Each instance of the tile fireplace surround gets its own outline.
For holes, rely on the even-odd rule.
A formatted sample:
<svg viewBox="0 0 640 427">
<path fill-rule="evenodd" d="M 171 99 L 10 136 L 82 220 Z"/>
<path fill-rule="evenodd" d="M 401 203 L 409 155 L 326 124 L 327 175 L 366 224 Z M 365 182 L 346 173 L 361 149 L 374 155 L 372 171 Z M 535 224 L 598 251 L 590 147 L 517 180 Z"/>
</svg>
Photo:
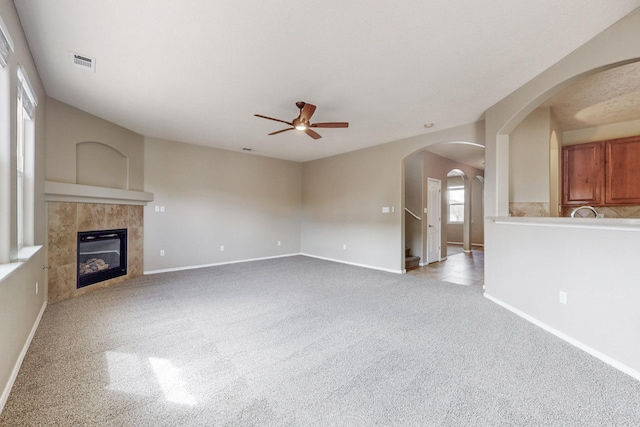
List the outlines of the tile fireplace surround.
<svg viewBox="0 0 640 427">
<path fill-rule="evenodd" d="M 47 205 L 48 236 L 47 240 L 48 294 L 48 302 L 53 303 L 74 297 L 143 275 L 143 207 L 154 198 L 152 193 L 65 183 L 50 181 L 45 181 L 45 198 Z M 77 232 L 86 231 L 109 230 L 113 229 L 128 229 L 127 274 L 77 289 Z"/>
<path fill-rule="evenodd" d="M 77 296 L 93 290 L 103 288 L 143 274 L 143 206 L 131 205 L 65 202 L 58 202 L 48 201 L 47 205 L 48 213 L 48 253 L 47 257 L 48 275 L 48 302 L 53 303 Z M 77 233 L 81 231 L 89 231 L 115 229 L 126 228 L 128 232 L 127 274 L 116 278 L 90 285 L 80 289 L 76 289 L 77 276 Z"/>
</svg>

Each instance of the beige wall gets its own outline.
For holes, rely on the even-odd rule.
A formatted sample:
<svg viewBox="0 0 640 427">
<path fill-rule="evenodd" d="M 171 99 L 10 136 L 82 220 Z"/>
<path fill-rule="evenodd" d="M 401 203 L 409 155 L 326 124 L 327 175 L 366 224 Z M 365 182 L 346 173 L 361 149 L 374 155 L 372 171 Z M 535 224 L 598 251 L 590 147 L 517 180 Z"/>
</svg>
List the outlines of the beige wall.
<svg viewBox="0 0 640 427">
<path fill-rule="evenodd" d="M 551 114 L 549 107 L 537 109 L 527 116 L 510 134 L 509 155 L 509 191 L 510 213 L 515 216 L 549 216 L 550 184 L 549 180 L 550 174 L 550 148 Z M 536 205 L 539 209 L 530 209 Z"/>
<path fill-rule="evenodd" d="M 103 144 L 116 150 L 128 159 L 128 188 L 123 189 L 144 191 L 144 140 L 143 136 L 65 104 L 52 98 L 47 98 L 47 145 L 46 176 L 47 180 L 74 184 L 78 183 L 77 170 L 77 144 L 85 142 L 95 142 Z M 94 173 L 92 185 L 108 187 L 113 187 L 113 178 L 99 168 L 93 168 Z M 101 172 L 102 176 L 95 176 Z"/>
<path fill-rule="evenodd" d="M 549 138 L 549 214 L 553 217 L 561 216 L 561 211 L 560 209 L 562 196 L 561 191 L 562 184 L 561 179 L 562 174 L 561 170 L 562 152 L 561 154 L 562 138 L 562 133 L 552 111 L 551 118 L 551 126 Z"/>
<path fill-rule="evenodd" d="M 145 138 L 145 190 L 154 193 L 154 202 L 145 207 L 144 268 L 146 272 L 180 268 L 299 253 L 300 241 L 301 164 L 293 162 L 151 138 Z M 156 212 L 156 206 L 164 206 L 164 212 Z M 165 250 L 165 256 L 160 256 L 160 250 Z"/>
<path fill-rule="evenodd" d="M 0 145 L 0 159 L 11 159 L 9 164 L 0 163 L 0 235 L 5 236 L 10 235 L 11 244 L 5 239 L 1 239 L 0 250 L 0 304 L 0 411 L 6 400 L 13 380 L 17 374 L 18 364 L 40 313 L 44 306 L 46 298 L 46 282 L 43 267 L 45 260 L 43 247 L 37 251 L 28 261 L 15 263 L 12 267 L 6 264 L 10 259 L 11 245 L 15 246 L 16 234 L 11 224 L 15 224 L 16 210 L 15 201 L 15 174 L 9 171 L 15 171 L 15 143 L 5 144 Z M 13 2 L 9 0 L 0 0 L 0 14 L 14 43 L 15 51 L 9 55 L 9 63 L 1 72 L 8 73 L 8 89 L 11 96 L 11 102 L 1 130 L 10 141 L 16 141 L 16 119 L 17 73 L 18 65 L 24 67 L 39 101 L 36 112 L 35 125 L 35 169 L 33 223 L 33 235 L 29 244 L 44 245 L 46 237 L 46 224 L 44 194 L 45 148 L 45 110 L 47 101 L 37 71 L 26 42 Z M 9 275 L 4 274 L 7 268 L 15 268 Z M 39 285 L 36 293 L 36 281 Z"/>
<path fill-rule="evenodd" d="M 471 216 L 472 220 L 471 227 L 471 245 L 484 245 L 484 178 L 477 176 L 472 179 L 471 184 L 472 193 L 471 198 L 472 202 L 471 209 Z"/>
<path fill-rule="evenodd" d="M 640 334 L 637 304 L 628 303 L 639 299 L 635 260 L 640 256 L 637 244 L 640 230 L 636 225 L 617 230 L 604 220 L 600 226 L 576 228 L 571 219 L 540 219 L 514 221 L 508 217 L 509 187 L 509 156 L 510 134 L 523 119 L 551 96 L 583 77 L 615 65 L 640 58 L 640 8 L 630 14 L 486 111 L 486 149 L 485 206 L 487 218 L 485 226 L 485 295 L 610 363 L 640 379 L 640 349 L 637 338 Z M 558 303 L 559 291 L 568 292 L 566 305 Z"/>
<path fill-rule="evenodd" d="M 423 219 L 427 216 L 423 214 L 423 182 L 426 178 L 423 177 L 423 152 L 417 152 L 405 159 L 404 167 L 405 173 L 405 207 L 417 216 Z M 421 257 L 421 263 L 425 262 L 425 255 L 423 251 L 422 233 L 423 227 L 423 221 L 417 219 L 407 212 L 405 212 L 405 247 L 410 248 L 412 255 Z"/>
<path fill-rule="evenodd" d="M 585 143 L 605 140 L 610 139 L 614 139 L 640 135 L 640 119 L 631 121 L 612 124 L 570 131 L 563 132 L 562 137 L 563 145 L 571 145 L 579 143 Z"/>
</svg>

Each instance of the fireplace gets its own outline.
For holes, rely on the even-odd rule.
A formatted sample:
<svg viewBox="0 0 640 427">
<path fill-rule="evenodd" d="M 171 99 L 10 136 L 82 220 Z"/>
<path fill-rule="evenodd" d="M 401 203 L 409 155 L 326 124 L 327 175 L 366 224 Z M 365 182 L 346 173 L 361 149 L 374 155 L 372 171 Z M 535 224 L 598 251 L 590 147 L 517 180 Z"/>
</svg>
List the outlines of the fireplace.
<svg viewBox="0 0 640 427">
<path fill-rule="evenodd" d="M 78 232 L 77 259 L 77 287 L 78 289 L 83 287 L 127 274 L 127 229 L 116 229 L 114 230 L 106 230 Z"/>
</svg>

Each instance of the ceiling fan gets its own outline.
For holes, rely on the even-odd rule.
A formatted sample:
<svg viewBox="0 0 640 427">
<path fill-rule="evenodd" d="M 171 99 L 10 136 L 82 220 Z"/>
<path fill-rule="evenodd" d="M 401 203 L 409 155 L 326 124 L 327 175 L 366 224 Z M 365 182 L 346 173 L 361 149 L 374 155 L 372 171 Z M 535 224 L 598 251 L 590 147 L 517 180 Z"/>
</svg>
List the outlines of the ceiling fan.
<svg viewBox="0 0 640 427">
<path fill-rule="evenodd" d="M 304 132 L 311 137 L 315 139 L 321 138 L 321 135 L 310 128 L 348 128 L 348 122 L 337 122 L 311 123 L 310 120 L 316 108 L 314 105 L 303 102 L 297 102 L 296 105 L 299 108 L 300 112 L 299 116 L 290 122 L 262 115 L 256 114 L 254 116 L 283 123 L 284 123 L 292 127 L 269 133 L 269 135 L 273 135 L 287 131 L 296 129 Z"/>
</svg>

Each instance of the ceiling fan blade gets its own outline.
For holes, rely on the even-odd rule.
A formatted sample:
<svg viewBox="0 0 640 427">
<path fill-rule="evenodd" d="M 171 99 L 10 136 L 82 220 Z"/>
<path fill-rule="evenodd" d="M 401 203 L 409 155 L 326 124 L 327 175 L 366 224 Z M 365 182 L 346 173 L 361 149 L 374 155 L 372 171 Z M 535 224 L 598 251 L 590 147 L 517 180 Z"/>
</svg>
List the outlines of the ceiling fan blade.
<svg viewBox="0 0 640 427">
<path fill-rule="evenodd" d="M 321 138 L 321 135 L 320 135 L 314 131 L 308 128 L 305 130 L 304 131 L 305 133 L 315 139 L 317 139 Z"/>
<path fill-rule="evenodd" d="M 254 114 L 254 116 L 262 118 L 279 122 L 287 124 L 291 126 L 293 126 L 294 125 L 290 122 L 266 116 L 257 114 Z"/>
<path fill-rule="evenodd" d="M 306 103 L 302 109 L 301 110 L 300 117 L 299 117 L 302 122 L 304 122 L 309 123 L 311 117 L 315 111 L 316 107 L 314 105 Z"/>
<path fill-rule="evenodd" d="M 315 123 L 310 125 L 310 127 L 327 128 L 346 128 L 349 126 L 348 122 L 327 122 L 323 123 Z"/>
<path fill-rule="evenodd" d="M 273 135 L 281 133 L 287 131 L 295 129 L 293 128 L 287 128 L 285 129 L 284 129 L 267 134 L 269 135 Z"/>
</svg>

